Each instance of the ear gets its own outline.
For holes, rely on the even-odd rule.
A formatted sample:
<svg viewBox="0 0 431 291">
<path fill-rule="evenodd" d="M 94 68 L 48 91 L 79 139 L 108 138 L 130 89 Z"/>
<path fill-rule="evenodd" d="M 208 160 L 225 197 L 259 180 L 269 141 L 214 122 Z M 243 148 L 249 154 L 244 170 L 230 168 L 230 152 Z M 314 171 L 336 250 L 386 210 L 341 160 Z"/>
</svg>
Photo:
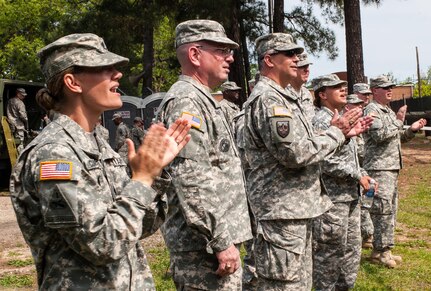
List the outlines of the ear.
<svg viewBox="0 0 431 291">
<path fill-rule="evenodd" d="M 79 80 L 72 74 L 68 73 L 63 76 L 63 81 L 65 85 L 71 92 L 78 93 L 82 93 L 82 88 Z"/>
<path fill-rule="evenodd" d="M 193 46 L 192 46 L 188 48 L 188 56 L 191 63 L 195 66 L 200 66 L 200 54 L 199 49 Z"/>
<path fill-rule="evenodd" d="M 319 92 L 319 95 L 320 99 L 325 100 L 327 100 L 327 97 L 324 89 L 323 91 Z"/>
<path fill-rule="evenodd" d="M 273 64 L 272 59 L 270 55 L 265 55 L 263 61 L 265 62 L 266 66 L 271 68 L 274 67 L 274 62 Z"/>
</svg>

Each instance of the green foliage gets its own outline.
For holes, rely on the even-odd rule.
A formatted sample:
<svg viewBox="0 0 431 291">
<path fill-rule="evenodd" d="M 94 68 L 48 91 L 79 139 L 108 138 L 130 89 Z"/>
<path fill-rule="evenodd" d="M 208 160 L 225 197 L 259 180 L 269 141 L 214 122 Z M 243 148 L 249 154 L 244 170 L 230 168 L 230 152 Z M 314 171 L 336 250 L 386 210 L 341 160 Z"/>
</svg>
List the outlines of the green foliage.
<svg viewBox="0 0 431 291">
<path fill-rule="evenodd" d="M 425 74 L 421 74 L 421 96 L 431 96 L 431 68 L 430 66 Z M 414 87 L 413 97 L 418 97 L 419 95 L 419 87 L 417 82 Z"/>
<path fill-rule="evenodd" d="M 0 78 L 20 79 L 25 80 L 41 81 L 43 78 L 39 68 L 38 58 L 35 53 L 46 44 L 59 37 L 63 32 L 62 24 L 64 19 L 70 18 L 71 12 L 68 5 L 68 1 L 62 0 L 53 1 L 49 0 L 18 0 L 14 1 L 0 2 Z"/>
<path fill-rule="evenodd" d="M 22 260 L 18 259 L 8 261 L 7 264 L 10 266 L 19 267 L 23 267 L 33 265 L 33 259 L 30 258 Z"/>
<path fill-rule="evenodd" d="M 158 49 L 155 52 L 153 72 L 153 83 L 154 91 L 159 92 L 166 92 L 177 79 L 180 72 L 180 67 L 176 57 L 176 53 L 174 47 L 175 35 L 174 33 L 176 25 L 173 20 L 165 16 L 161 19 L 160 23 L 155 32 L 154 37 L 154 47 Z"/>
<path fill-rule="evenodd" d="M 0 286 L 5 287 L 12 288 L 16 288 L 32 286 L 33 284 L 33 280 L 34 276 L 32 275 L 18 275 L 10 274 L 12 275 L 8 275 L 1 277 L 0 278 Z"/>
</svg>

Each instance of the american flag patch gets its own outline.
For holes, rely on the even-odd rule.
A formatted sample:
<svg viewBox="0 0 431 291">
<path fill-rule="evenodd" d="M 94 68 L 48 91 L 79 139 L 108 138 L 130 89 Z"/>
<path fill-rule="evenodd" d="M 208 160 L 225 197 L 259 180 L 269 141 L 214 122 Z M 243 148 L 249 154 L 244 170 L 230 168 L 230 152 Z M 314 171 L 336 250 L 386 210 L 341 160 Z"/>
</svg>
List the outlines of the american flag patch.
<svg viewBox="0 0 431 291">
<path fill-rule="evenodd" d="M 291 116 L 291 114 L 289 110 L 285 107 L 278 106 L 274 106 L 273 108 L 273 112 L 274 116 Z"/>
<path fill-rule="evenodd" d="M 196 129 L 200 129 L 202 120 L 201 119 L 201 118 L 192 114 L 185 112 L 183 112 L 181 116 L 181 118 L 186 119 L 192 127 L 195 127 Z"/>
<path fill-rule="evenodd" d="M 70 180 L 72 176 L 72 162 L 66 161 L 46 161 L 40 163 L 40 180 Z"/>
</svg>

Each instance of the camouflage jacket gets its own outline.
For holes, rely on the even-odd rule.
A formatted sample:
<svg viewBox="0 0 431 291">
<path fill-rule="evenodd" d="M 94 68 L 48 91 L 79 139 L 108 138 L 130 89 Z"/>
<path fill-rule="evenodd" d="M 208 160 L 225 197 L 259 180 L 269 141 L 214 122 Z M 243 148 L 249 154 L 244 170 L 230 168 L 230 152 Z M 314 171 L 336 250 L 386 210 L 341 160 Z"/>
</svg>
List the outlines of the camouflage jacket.
<svg viewBox="0 0 431 291">
<path fill-rule="evenodd" d="M 246 177 L 249 171 L 249 164 L 246 158 L 244 148 L 245 150 L 244 135 L 244 122 L 245 120 L 244 115 L 245 111 L 241 110 L 237 115 L 235 115 L 232 121 L 233 123 L 233 134 L 234 138 L 239 154 L 245 177 Z"/>
<path fill-rule="evenodd" d="M 322 186 L 320 179 L 320 162 L 328 155 L 333 153 L 341 147 L 345 140 L 344 136 L 338 128 L 331 126 L 326 132 L 319 135 L 314 134 L 312 126 L 305 114 L 305 110 L 295 95 L 290 96 L 286 90 L 269 78 L 262 76 L 245 105 L 245 121 L 244 134 L 246 158 L 250 165 L 250 172 L 247 176 L 247 191 L 252 210 L 256 215 L 258 220 L 285 219 L 302 219 L 316 217 L 328 210 L 332 205 Z"/>
<path fill-rule="evenodd" d="M 26 110 L 24 102 L 17 97 L 13 97 L 8 102 L 6 111 L 9 122 L 11 126 L 11 130 L 14 132 L 15 130 L 22 131 L 27 128 L 28 130 L 28 119 Z"/>
<path fill-rule="evenodd" d="M 397 119 L 394 111 L 388 106 L 382 105 L 373 100 L 365 107 L 364 114 L 374 116 L 374 121 L 370 129 L 363 134 L 365 145 L 365 150 L 363 168 L 367 170 L 398 170 L 402 168 L 401 146 L 401 142 L 406 142 L 412 139 L 415 135 L 410 128 L 403 130 L 403 122 Z"/>
<path fill-rule="evenodd" d="M 365 153 L 365 146 L 363 136 L 362 134 L 355 137 L 354 137 L 357 147 L 358 157 L 360 166 L 362 167 L 363 166 L 363 162 Z"/>
<path fill-rule="evenodd" d="M 233 119 L 240 111 L 239 107 L 235 104 L 225 99 L 223 99 L 220 101 L 220 105 L 226 117 L 226 118 L 231 126 L 233 123 Z"/>
<path fill-rule="evenodd" d="M 206 250 L 210 253 L 224 250 L 231 245 L 242 242 L 251 238 L 250 223 L 245 192 L 244 179 L 238 152 L 235 146 L 230 126 L 225 117 L 219 103 L 211 95 L 209 89 L 190 77 L 181 74 L 178 80 L 170 89 L 162 101 L 156 118 L 168 126 L 180 117 L 187 118 L 192 125 L 190 141 L 171 164 L 168 170 L 172 178 L 173 188 L 168 192 L 169 209 L 168 216 L 162 230 L 166 243 L 171 252 Z"/>
<path fill-rule="evenodd" d="M 135 146 L 135 150 L 141 145 L 145 135 L 145 131 L 141 127 L 135 126 L 134 125 L 131 131 L 131 138 Z"/>
<path fill-rule="evenodd" d="M 298 92 L 290 85 L 289 84 L 286 88 L 287 91 L 290 96 L 296 96 L 298 100 L 300 100 L 301 104 L 304 109 L 305 113 L 305 115 L 311 123 L 311 121 L 318 110 L 318 108 L 314 106 L 313 101 L 314 103 L 314 99 L 312 95 L 308 89 L 304 86 L 301 87 L 300 92 Z"/>
<path fill-rule="evenodd" d="M 124 153 L 124 151 L 127 155 L 127 150 L 128 152 L 126 141 L 125 143 L 126 138 L 130 138 L 130 131 L 126 124 L 123 122 L 121 122 L 118 126 L 116 130 L 115 145 L 114 149 L 119 153 Z"/>
<path fill-rule="evenodd" d="M 357 152 L 357 147 L 355 139 L 350 139 L 348 143 L 343 145 L 342 148 L 331 156 L 325 158 L 322 164 L 322 179 L 330 197 L 333 202 L 347 202 L 359 199 L 359 181 L 361 177 L 367 174 L 365 171 L 360 168 Z M 326 131 L 330 127 L 330 123 L 334 113 L 326 107 L 322 107 L 316 114 L 313 119 L 313 125 L 316 132 Z"/>
<path fill-rule="evenodd" d="M 154 284 L 144 252 L 139 240 L 155 232 L 162 222 L 165 214 L 164 203 L 156 191 L 137 181 L 130 180 L 126 173 L 124 162 L 96 132 L 91 141 L 79 125 L 65 115 L 58 115 L 26 148 L 21 154 L 11 177 L 10 189 L 12 201 L 20 228 L 31 250 L 37 270 L 37 279 L 40 290 L 154 290 Z M 168 181 L 159 180 L 160 185 L 168 186 Z"/>
<path fill-rule="evenodd" d="M 95 128 L 96 134 L 103 139 L 108 143 L 110 142 L 109 131 L 109 130 L 102 125 L 100 124 L 98 124 Z"/>
</svg>

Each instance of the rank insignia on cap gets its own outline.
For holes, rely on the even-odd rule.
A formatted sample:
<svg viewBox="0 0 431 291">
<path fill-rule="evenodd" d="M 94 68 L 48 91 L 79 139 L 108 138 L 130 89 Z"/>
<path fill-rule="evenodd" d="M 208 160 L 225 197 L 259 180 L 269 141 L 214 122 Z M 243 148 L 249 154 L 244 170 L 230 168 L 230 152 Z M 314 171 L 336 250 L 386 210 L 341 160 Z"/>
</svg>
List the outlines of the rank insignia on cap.
<svg viewBox="0 0 431 291">
<path fill-rule="evenodd" d="M 46 161 L 40 163 L 40 179 L 41 181 L 46 180 L 71 180 L 72 176 L 72 162 L 66 161 Z"/>
<path fill-rule="evenodd" d="M 197 129 L 200 129 L 202 120 L 199 116 L 194 115 L 190 113 L 184 112 L 182 112 L 181 118 L 183 118 L 187 120 L 191 126 Z"/>
<path fill-rule="evenodd" d="M 289 110 L 285 107 L 278 106 L 274 106 L 273 108 L 273 112 L 274 116 L 291 116 L 291 114 Z"/>
</svg>

